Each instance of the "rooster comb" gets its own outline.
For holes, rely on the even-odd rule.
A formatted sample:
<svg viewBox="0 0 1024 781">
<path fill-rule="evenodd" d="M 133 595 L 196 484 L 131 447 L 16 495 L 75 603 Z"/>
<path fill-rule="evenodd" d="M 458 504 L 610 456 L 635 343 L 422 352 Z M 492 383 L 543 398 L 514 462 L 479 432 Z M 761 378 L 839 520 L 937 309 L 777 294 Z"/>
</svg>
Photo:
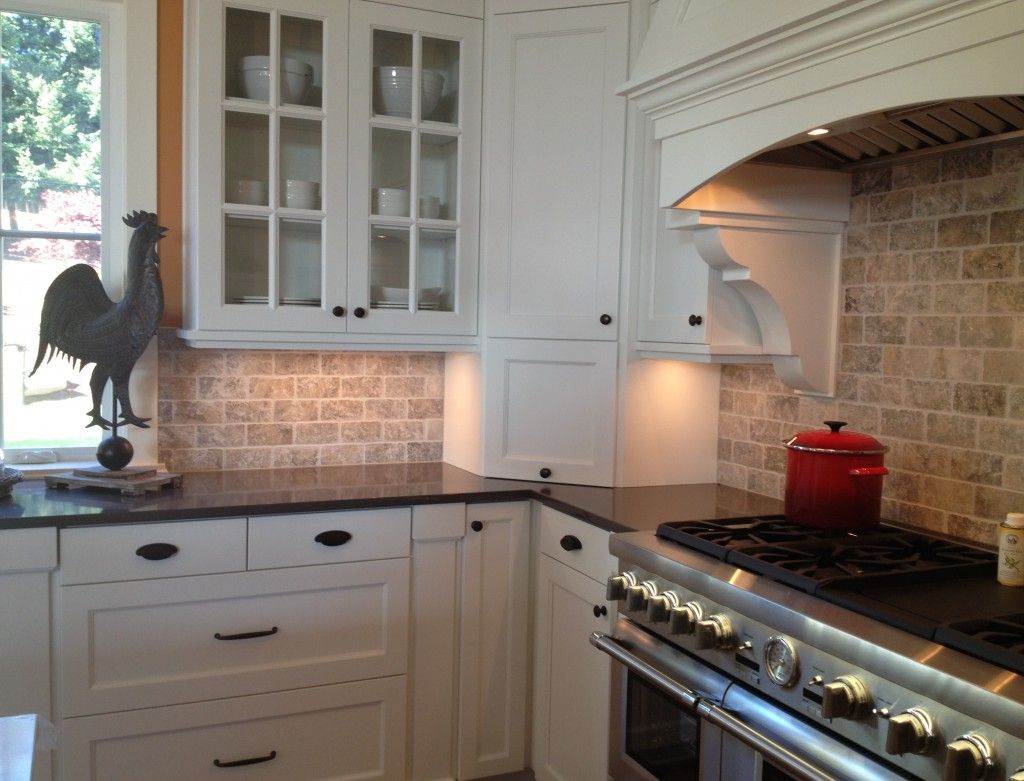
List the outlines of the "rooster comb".
<svg viewBox="0 0 1024 781">
<path fill-rule="evenodd" d="M 157 220 L 157 216 L 155 213 L 135 210 L 122 218 L 125 225 L 132 228 L 137 228 L 148 223 L 154 225 L 159 229 L 161 238 L 167 233 L 169 229 L 163 226 L 158 225 Z"/>
</svg>

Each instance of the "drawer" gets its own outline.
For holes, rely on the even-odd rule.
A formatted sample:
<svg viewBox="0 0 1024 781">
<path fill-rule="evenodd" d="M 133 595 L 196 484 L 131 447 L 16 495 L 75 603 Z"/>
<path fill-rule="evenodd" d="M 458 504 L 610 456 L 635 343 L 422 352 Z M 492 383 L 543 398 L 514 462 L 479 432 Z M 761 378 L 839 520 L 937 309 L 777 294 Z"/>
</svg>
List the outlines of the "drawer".
<svg viewBox="0 0 1024 781">
<path fill-rule="evenodd" d="M 184 522 L 102 526 L 64 529 L 60 533 L 60 577 L 63 585 L 115 581 L 135 580 L 240 571 L 245 569 L 246 522 L 244 518 Z"/>
<path fill-rule="evenodd" d="M 541 552 L 604 584 L 608 576 L 617 572 L 617 560 L 608 552 L 609 532 L 555 510 L 539 503 L 539 548 Z M 577 541 L 582 547 L 567 550 L 562 544 L 563 540 L 571 549 Z"/>
<path fill-rule="evenodd" d="M 165 705 L 356 680 L 405 673 L 407 664 L 409 559 L 394 559 L 285 570 L 274 570 L 151 581 L 70 586 L 61 589 L 60 680 L 64 715 L 73 716 Z"/>
<path fill-rule="evenodd" d="M 314 779 L 373 779 L 401 781 L 405 773 L 405 676 L 401 676 L 300 690 L 91 717 L 65 719 L 62 726 L 63 781 L 222 781 L 235 778 L 258 779 L 262 781 L 310 781 Z M 273 759 L 230 769 L 213 764 L 270 757 L 273 751 Z"/>
<path fill-rule="evenodd" d="M 252 517 L 249 521 L 249 569 L 263 569 L 401 557 L 409 556 L 411 527 L 411 507 L 370 510 L 344 511 Z"/>
</svg>

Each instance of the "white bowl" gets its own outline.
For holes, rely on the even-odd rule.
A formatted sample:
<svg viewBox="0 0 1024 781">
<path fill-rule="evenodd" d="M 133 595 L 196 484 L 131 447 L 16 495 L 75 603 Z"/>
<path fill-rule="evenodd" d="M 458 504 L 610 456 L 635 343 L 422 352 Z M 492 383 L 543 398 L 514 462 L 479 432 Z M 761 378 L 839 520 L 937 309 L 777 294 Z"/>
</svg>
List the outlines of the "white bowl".
<svg viewBox="0 0 1024 781">
<path fill-rule="evenodd" d="M 319 194 L 320 188 L 320 183 L 315 181 L 287 179 L 285 183 L 286 192 L 298 195 L 315 195 Z"/>
<path fill-rule="evenodd" d="M 241 76 L 244 96 L 250 99 L 265 101 L 269 101 L 271 68 L 270 57 L 263 55 L 252 55 L 241 58 L 238 69 Z M 284 103 L 302 104 L 313 81 L 313 66 L 298 59 L 285 57 L 282 62 L 281 99 Z"/>
<path fill-rule="evenodd" d="M 409 191 L 401 188 L 382 187 L 373 189 L 373 214 L 387 216 L 409 216 Z"/>
<path fill-rule="evenodd" d="M 267 183 L 259 180 L 242 179 L 230 183 L 226 196 L 227 200 L 233 203 L 257 205 L 266 205 L 268 192 Z"/>
<path fill-rule="evenodd" d="M 375 80 L 377 97 L 375 111 L 386 115 L 407 117 L 411 116 L 412 97 L 412 68 L 405 66 L 377 66 L 375 70 Z M 444 75 L 436 71 L 424 70 L 422 74 L 421 118 L 427 118 L 435 110 L 442 94 L 445 80 Z"/>
<path fill-rule="evenodd" d="M 311 194 L 302 194 L 286 193 L 285 198 L 285 205 L 290 208 L 307 209 L 317 209 L 319 206 L 319 196 Z"/>
</svg>

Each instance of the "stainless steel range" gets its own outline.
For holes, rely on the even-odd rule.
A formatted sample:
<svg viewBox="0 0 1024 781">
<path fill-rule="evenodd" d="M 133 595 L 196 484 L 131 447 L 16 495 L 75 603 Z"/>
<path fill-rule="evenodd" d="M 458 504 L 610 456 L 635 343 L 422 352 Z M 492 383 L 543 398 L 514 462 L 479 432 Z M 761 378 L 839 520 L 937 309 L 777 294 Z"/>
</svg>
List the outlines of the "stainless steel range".
<svg viewBox="0 0 1024 781">
<path fill-rule="evenodd" d="M 662 524 L 657 533 L 613 534 L 610 551 L 619 558 L 621 572 L 609 580 L 608 598 L 618 603 L 618 618 L 612 635 L 594 635 L 591 643 L 612 656 L 615 690 L 610 771 L 614 781 L 706 779 L 918 779 L 1024 781 L 1024 591 L 996 584 L 994 553 L 887 526 L 857 535 L 794 526 L 780 516 Z"/>
</svg>

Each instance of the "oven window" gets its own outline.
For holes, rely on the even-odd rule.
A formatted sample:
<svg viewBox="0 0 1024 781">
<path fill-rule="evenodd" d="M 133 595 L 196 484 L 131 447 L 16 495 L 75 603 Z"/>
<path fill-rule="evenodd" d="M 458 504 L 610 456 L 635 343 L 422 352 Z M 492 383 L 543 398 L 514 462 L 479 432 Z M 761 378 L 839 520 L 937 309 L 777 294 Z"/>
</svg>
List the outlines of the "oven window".
<svg viewBox="0 0 1024 781">
<path fill-rule="evenodd" d="M 691 714 L 660 691 L 630 673 L 627 687 L 625 750 L 627 755 L 659 781 L 697 781 L 699 774 L 699 721 L 695 715 Z"/>
</svg>

